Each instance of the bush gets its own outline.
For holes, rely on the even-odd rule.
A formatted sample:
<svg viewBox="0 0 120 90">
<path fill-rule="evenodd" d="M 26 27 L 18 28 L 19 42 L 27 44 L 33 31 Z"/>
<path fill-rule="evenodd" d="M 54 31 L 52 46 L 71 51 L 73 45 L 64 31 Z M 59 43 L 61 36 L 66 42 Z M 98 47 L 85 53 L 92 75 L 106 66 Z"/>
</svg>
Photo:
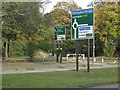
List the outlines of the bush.
<svg viewBox="0 0 120 90">
<path fill-rule="evenodd" d="M 17 40 L 16 41 L 12 41 L 10 44 L 10 49 L 9 53 L 10 57 L 17 56 L 26 56 L 26 47 L 27 49 L 26 43 L 22 42 L 24 41 Z"/>
</svg>

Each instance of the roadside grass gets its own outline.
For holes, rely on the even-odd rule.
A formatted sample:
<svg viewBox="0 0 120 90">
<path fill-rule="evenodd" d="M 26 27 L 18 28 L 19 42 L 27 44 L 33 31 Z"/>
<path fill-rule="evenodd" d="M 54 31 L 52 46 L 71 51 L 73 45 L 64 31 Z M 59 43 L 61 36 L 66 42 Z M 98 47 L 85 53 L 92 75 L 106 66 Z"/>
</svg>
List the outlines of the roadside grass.
<svg viewBox="0 0 120 90">
<path fill-rule="evenodd" d="M 118 68 L 104 68 L 100 69 L 91 69 L 89 73 L 85 70 L 73 71 L 63 71 L 51 72 L 35 73 L 19 74 L 3 74 L 2 79 L 3 83 L 2 84 L 3 88 L 85 88 L 91 86 L 102 85 L 109 84 L 118 83 Z"/>
</svg>

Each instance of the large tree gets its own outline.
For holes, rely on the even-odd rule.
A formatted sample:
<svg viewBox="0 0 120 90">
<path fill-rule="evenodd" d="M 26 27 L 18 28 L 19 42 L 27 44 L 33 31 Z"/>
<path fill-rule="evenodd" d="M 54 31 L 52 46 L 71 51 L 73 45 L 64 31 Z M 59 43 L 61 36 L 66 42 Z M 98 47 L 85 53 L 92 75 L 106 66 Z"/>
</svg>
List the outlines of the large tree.
<svg viewBox="0 0 120 90">
<path fill-rule="evenodd" d="M 75 53 L 75 50 L 74 41 L 71 40 L 71 33 L 70 35 L 71 29 L 70 31 L 71 25 L 71 10 L 81 9 L 79 8 L 81 7 L 78 7 L 76 3 L 71 0 L 67 1 L 69 2 L 63 2 L 65 1 L 59 2 L 55 5 L 53 9 L 50 13 L 52 17 L 51 21 L 52 21 L 53 26 L 53 30 L 55 26 L 59 26 L 64 25 L 66 26 L 66 39 L 68 40 L 64 41 L 64 43 L 62 45 L 63 49 L 63 53 L 66 53 L 64 54 L 69 53 Z"/>
<path fill-rule="evenodd" d="M 118 41 L 116 41 L 118 37 L 117 38 L 118 31 L 117 33 L 118 29 L 118 5 L 115 3 L 101 3 L 97 5 L 96 4 L 95 11 L 95 32 L 97 37 L 95 38 L 100 38 L 100 39 L 104 44 L 103 51 L 105 56 L 110 56 L 108 57 L 112 56 L 111 57 L 113 56 L 116 49 L 115 45 L 111 44 L 116 42 Z"/>
<path fill-rule="evenodd" d="M 17 39 L 16 38 L 16 37 L 19 32 L 19 28 L 17 26 L 17 22 L 15 18 L 17 17 L 17 14 L 14 9 L 15 9 L 16 6 L 17 8 L 17 4 L 15 3 L 7 3 L 3 2 L 2 5 L 2 21 L 3 19 L 2 24 L 2 33 L 3 37 L 2 35 L 3 39 L 2 37 L 3 43 L 3 49 L 2 47 L 3 51 L 4 56 L 5 54 L 5 59 L 8 58 L 9 47 L 11 40 Z"/>
<path fill-rule="evenodd" d="M 40 2 L 5 2 L 3 3 L 2 4 L 2 8 L 3 14 L 2 19 L 3 19 L 2 23 L 3 21 L 2 27 L 3 25 L 2 29 L 3 35 L 3 49 L 5 57 L 6 59 L 8 56 L 9 52 L 10 42 L 15 40 L 16 39 L 21 39 L 22 41 L 26 41 L 27 46 L 28 50 L 28 56 L 29 54 L 31 60 L 32 57 L 35 49 L 34 48 L 34 47 L 37 43 L 37 41 L 45 39 L 44 38 L 43 36 L 44 32 L 44 25 L 43 27 L 41 23 L 42 23 L 43 15 L 40 11 L 41 8 L 43 8 L 42 6 L 43 2 L 39 3 Z"/>
</svg>

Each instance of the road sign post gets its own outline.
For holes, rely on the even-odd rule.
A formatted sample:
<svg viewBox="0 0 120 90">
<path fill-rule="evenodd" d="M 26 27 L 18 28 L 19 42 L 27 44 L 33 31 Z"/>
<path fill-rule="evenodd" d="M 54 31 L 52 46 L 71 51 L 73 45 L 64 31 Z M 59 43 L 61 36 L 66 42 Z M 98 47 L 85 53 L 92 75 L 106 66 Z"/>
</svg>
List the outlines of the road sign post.
<svg viewBox="0 0 120 90">
<path fill-rule="evenodd" d="M 90 68 L 90 64 L 89 60 L 90 56 L 90 39 L 88 39 L 88 49 L 87 62 L 87 72 L 89 72 Z"/>
<path fill-rule="evenodd" d="M 54 27 L 54 38 L 56 42 L 58 50 L 56 52 L 56 62 L 59 62 L 58 57 L 59 54 L 60 58 L 60 63 L 62 63 L 62 49 L 61 44 L 63 40 L 66 40 L 66 26 L 58 26 Z M 58 45 L 59 45 L 59 46 L 58 47 Z"/>
<path fill-rule="evenodd" d="M 59 56 L 58 57 L 59 53 L 58 44 L 56 44 L 56 62 L 59 62 L 58 58 Z"/>
<path fill-rule="evenodd" d="M 94 25 L 93 18 L 94 20 L 93 16 L 93 12 L 94 12 L 93 8 L 88 8 L 90 9 L 86 9 L 74 10 L 71 12 L 72 21 L 71 25 L 72 23 L 71 28 L 71 39 L 74 40 L 88 39 L 88 52 L 87 65 L 87 69 L 89 73 L 90 64 L 89 66 L 90 49 L 90 39 L 94 39 L 94 27 L 93 23 Z M 78 54 L 76 57 L 76 69 L 78 72 Z M 77 50 L 77 46 L 76 44 L 76 48 Z"/>
<path fill-rule="evenodd" d="M 78 40 L 76 40 L 76 71 L 80 70 L 79 69 L 79 65 L 78 56 Z"/>
<path fill-rule="evenodd" d="M 62 49 L 61 44 L 59 49 L 60 51 L 60 63 L 62 63 Z"/>
</svg>

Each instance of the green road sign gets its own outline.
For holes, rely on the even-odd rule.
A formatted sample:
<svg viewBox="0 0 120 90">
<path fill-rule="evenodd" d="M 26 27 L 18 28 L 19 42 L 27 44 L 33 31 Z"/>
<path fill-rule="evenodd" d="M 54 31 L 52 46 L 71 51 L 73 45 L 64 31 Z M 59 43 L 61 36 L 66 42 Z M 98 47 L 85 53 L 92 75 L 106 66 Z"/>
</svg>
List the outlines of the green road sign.
<svg viewBox="0 0 120 90">
<path fill-rule="evenodd" d="M 90 9 L 85 9 L 75 10 L 71 12 L 72 16 L 72 21 L 71 25 L 72 23 L 71 28 L 71 36 L 72 40 L 83 39 L 92 39 L 93 37 L 93 31 L 94 33 L 93 28 L 93 11 L 94 13 L 93 8 L 88 8 Z"/>
<path fill-rule="evenodd" d="M 54 36 L 55 40 L 66 40 L 66 26 L 58 26 L 54 27 L 54 33 L 55 35 Z"/>
</svg>

